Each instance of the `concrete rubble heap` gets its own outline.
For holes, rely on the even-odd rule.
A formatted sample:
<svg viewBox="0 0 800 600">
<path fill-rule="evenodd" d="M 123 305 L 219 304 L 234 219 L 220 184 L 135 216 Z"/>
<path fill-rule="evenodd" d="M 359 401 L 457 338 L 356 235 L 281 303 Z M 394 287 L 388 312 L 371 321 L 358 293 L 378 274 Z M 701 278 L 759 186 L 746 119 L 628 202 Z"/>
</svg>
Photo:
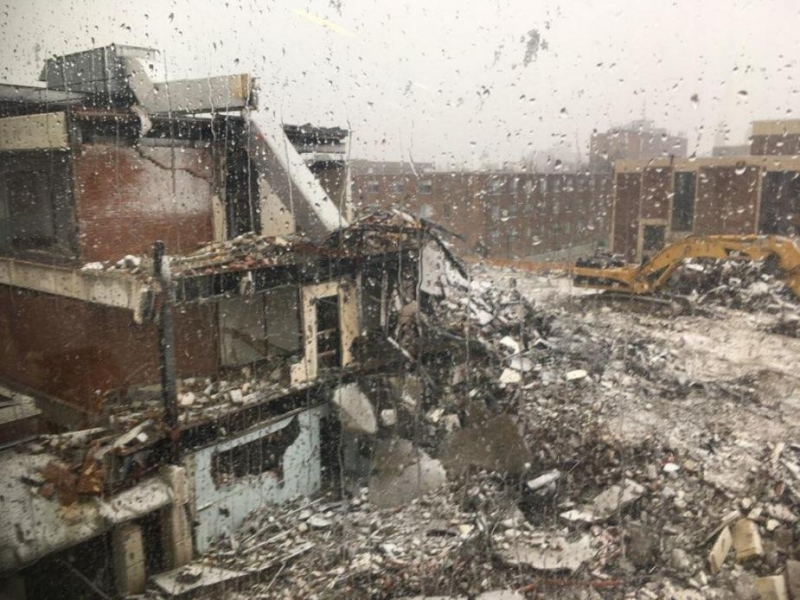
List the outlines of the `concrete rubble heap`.
<svg viewBox="0 0 800 600">
<path fill-rule="evenodd" d="M 780 407 L 798 394 L 791 370 L 777 365 L 769 371 L 739 348 L 761 327 L 744 313 L 720 306 L 727 319 L 690 316 L 678 321 L 662 316 L 618 311 L 571 294 L 566 280 L 479 269 L 471 282 L 461 281 L 430 306 L 399 309 L 394 341 L 407 359 L 406 374 L 386 379 L 387 394 L 375 404 L 376 430 L 358 435 L 367 445 L 367 469 L 335 473 L 340 485 L 321 496 L 287 506 L 262 508 L 192 565 L 156 579 L 149 592 L 158 598 L 194 594 L 208 598 L 222 589 L 236 598 L 366 596 L 463 598 L 499 592 L 551 598 L 799 598 L 800 445 L 789 441 L 800 420 Z M 780 335 L 766 334 L 761 355 L 784 352 L 800 354 L 800 345 Z M 226 576 L 203 582 L 199 574 L 221 572 Z M 726 348 L 716 348 L 712 339 L 728 339 Z M 387 481 L 402 481 L 400 486 L 386 492 Z"/>
</svg>

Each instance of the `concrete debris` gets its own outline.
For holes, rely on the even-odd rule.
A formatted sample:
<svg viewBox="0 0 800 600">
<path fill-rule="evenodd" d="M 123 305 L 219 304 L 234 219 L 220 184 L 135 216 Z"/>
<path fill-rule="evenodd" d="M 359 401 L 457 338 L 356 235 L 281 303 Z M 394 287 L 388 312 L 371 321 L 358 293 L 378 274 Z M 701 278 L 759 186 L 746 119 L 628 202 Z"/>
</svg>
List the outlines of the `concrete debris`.
<svg viewBox="0 0 800 600">
<path fill-rule="evenodd" d="M 718 536 L 708 556 L 708 560 L 711 572 L 716 573 L 720 571 L 728 555 L 732 545 L 732 538 L 730 528 L 726 526 Z"/>
<path fill-rule="evenodd" d="M 697 305 L 719 305 L 740 310 L 772 312 L 781 312 L 787 307 L 797 306 L 797 300 L 783 281 L 770 272 L 767 262 L 700 259 L 688 260 L 672 274 L 669 284 L 671 291 L 691 297 Z"/>
<path fill-rule="evenodd" d="M 221 584 L 245 597 L 424 597 L 471 598 L 533 593 L 540 597 L 700 598 L 799 597 L 800 577 L 797 555 L 800 536 L 800 444 L 790 443 L 800 423 L 795 416 L 797 341 L 765 333 L 761 316 L 738 314 L 728 304 L 694 296 L 727 318 L 698 315 L 669 319 L 583 302 L 560 277 L 522 279 L 517 273 L 478 267 L 468 284 L 451 282 L 448 274 L 431 268 L 431 306 L 396 291 L 384 314 L 390 337 L 399 348 L 396 371 L 328 381 L 347 457 L 357 464 L 333 465 L 333 491 L 283 506 L 262 506 L 194 561 L 193 567 L 154 577 L 150 589 L 155 596 L 212 595 Z M 101 497 L 114 471 L 102 470 L 97 456 L 123 457 L 163 436 L 158 427 L 161 399 L 158 387 L 139 386 L 107 401 L 114 426 L 74 438 L 46 435 L 31 444 L 31 451 L 53 453 L 52 462 L 22 479 L 37 501 L 56 497 L 67 509 Z M 181 423 L 211 423 L 225 435 L 226 416 L 285 393 L 288 385 L 253 369 L 214 379 L 199 377 L 178 381 Z M 767 290 L 769 305 L 783 297 Z M 753 355 L 753 339 L 759 339 L 758 358 Z M 134 473 L 138 464 L 119 462 Z"/>
<path fill-rule="evenodd" d="M 769 576 L 756 579 L 756 588 L 762 600 L 789 600 L 785 580 L 782 574 L 781 575 Z"/>
<path fill-rule="evenodd" d="M 364 393 L 378 419 L 368 450 L 370 472 L 344 477 L 344 496 L 324 497 L 311 506 L 264 507 L 199 561 L 234 572 L 286 563 L 272 588 L 262 582 L 247 587 L 252 596 L 304 597 L 316 594 L 392 597 L 477 597 L 487 589 L 512 590 L 551 598 L 569 590 L 583 597 L 688 598 L 758 597 L 757 581 L 785 574 L 788 591 L 800 570 L 795 563 L 800 481 L 800 446 L 789 442 L 798 421 L 778 406 L 796 393 L 784 338 L 762 337 L 763 322 L 727 311 L 723 320 L 700 315 L 670 319 L 563 299 L 570 286 L 557 277 L 523 279 L 518 273 L 479 270 L 471 276 L 469 292 L 434 281 L 438 299 L 391 333 L 406 355 L 408 370 L 379 380 Z M 220 393 L 218 382 L 200 382 L 181 390 L 201 397 Z M 751 341 L 757 337 L 767 365 L 755 365 Z M 292 561 L 284 558 L 306 542 L 314 547 Z M 389 320 L 393 323 L 408 305 L 398 298 Z M 416 315 L 426 332 L 420 341 Z M 716 311 L 730 310 L 707 298 Z M 774 439 L 787 440 L 779 453 Z M 771 579 L 770 590 L 780 592 L 780 585 Z"/>
<path fill-rule="evenodd" d="M 522 381 L 522 375 L 518 372 L 522 369 L 505 368 L 501 375 L 499 379 L 499 383 L 504 384 L 514 384 L 518 383 Z"/>
<path fill-rule="evenodd" d="M 575 571 L 593 558 L 597 551 L 593 544 L 591 536 L 585 535 L 570 543 L 562 538 L 554 538 L 544 547 L 533 547 L 516 544 L 510 549 L 501 551 L 500 554 L 504 561 L 511 565 L 526 565 L 538 570 L 547 571 Z"/>
<path fill-rule="evenodd" d="M 332 401 L 334 405 L 338 407 L 341 422 L 344 429 L 352 433 L 373 435 L 377 432 L 377 422 L 372 404 L 367 396 L 362 392 L 357 383 L 349 383 L 338 387 L 334 391 Z"/>
<path fill-rule="evenodd" d="M 568 521 L 581 521 L 591 523 L 602 521 L 612 517 L 642 496 L 645 490 L 644 486 L 634 481 L 626 479 L 620 484 L 613 485 L 595 497 L 591 504 L 579 509 L 574 509 L 561 513 L 561 517 Z"/>
<path fill-rule="evenodd" d="M 587 371 L 583 369 L 576 369 L 566 373 L 565 377 L 567 381 L 574 381 L 583 379 L 587 377 L 588 375 Z"/>
<path fill-rule="evenodd" d="M 397 411 L 394 409 L 385 409 L 381 411 L 380 416 L 382 424 L 388 427 L 391 427 L 397 424 Z"/>
<path fill-rule="evenodd" d="M 563 475 L 561 471 L 557 469 L 552 470 L 543 474 L 527 482 L 527 487 L 532 491 L 536 491 L 550 486 L 560 479 Z"/>
<path fill-rule="evenodd" d="M 522 473 L 532 463 L 532 455 L 513 418 L 508 415 L 499 415 L 487 419 L 467 428 L 456 431 L 446 440 L 441 458 L 442 462 L 450 473 L 454 475 L 465 472 L 471 468 L 485 469 L 493 471 L 513 473 Z"/>
<path fill-rule="evenodd" d="M 762 555 L 764 551 L 758 526 L 754 521 L 748 518 L 743 518 L 736 522 L 732 529 L 732 543 L 735 550 L 737 562 L 743 562 Z"/>
<path fill-rule="evenodd" d="M 786 561 L 786 569 L 785 574 L 788 591 L 791 598 L 794 599 L 800 598 L 800 561 L 791 559 Z"/>
<path fill-rule="evenodd" d="M 408 440 L 396 440 L 387 442 L 377 442 L 373 459 L 374 469 L 369 486 L 371 503 L 380 508 L 384 508 L 404 505 L 413 499 L 441 488 L 446 484 L 446 473 L 440 461 L 433 459 L 423 451 L 417 448 Z"/>
</svg>

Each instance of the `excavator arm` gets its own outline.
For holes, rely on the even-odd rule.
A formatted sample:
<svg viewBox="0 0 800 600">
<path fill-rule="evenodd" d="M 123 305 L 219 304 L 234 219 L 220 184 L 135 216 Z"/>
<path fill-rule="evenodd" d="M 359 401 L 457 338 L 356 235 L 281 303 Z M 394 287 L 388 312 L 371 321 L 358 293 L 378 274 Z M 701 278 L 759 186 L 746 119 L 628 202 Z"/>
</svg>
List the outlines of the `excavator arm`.
<svg viewBox="0 0 800 600">
<path fill-rule="evenodd" d="M 800 248 L 794 240 L 785 237 L 749 235 L 742 236 L 728 235 L 689 237 L 669 245 L 640 266 L 598 267 L 576 266 L 572 270 L 576 285 L 638 295 L 651 294 L 663 288 L 673 273 L 687 258 L 706 258 L 728 260 L 748 260 L 757 261 L 771 259 L 781 271 L 788 286 L 800 299 Z"/>
</svg>

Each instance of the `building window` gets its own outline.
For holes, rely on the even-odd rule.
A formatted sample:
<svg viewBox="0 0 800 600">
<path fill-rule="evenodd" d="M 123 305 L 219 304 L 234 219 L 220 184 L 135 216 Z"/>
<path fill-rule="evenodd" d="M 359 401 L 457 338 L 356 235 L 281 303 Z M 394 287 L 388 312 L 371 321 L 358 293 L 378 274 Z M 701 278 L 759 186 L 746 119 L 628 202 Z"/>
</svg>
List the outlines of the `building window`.
<svg viewBox="0 0 800 600">
<path fill-rule="evenodd" d="M 491 220 L 492 222 L 496 222 L 500 220 L 500 207 L 497 205 L 493 205 L 491 208 Z"/>
<path fill-rule="evenodd" d="M 490 195 L 494 196 L 498 196 L 502 194 L 504 190 L 505 181 L 501 179 L 491 179 L 489 186 L 489 191 Z"/>
<path fill-rule="evenodd" d="M 519 180 L 518 176 L 510 180 L 510 192 L 512 195 L 516 195 L 518 190 Z"/>
<path fill-rule="evenodd" d="M 429 195 L 433 193 L 433 182 L 429 178 L 424 180 L 420 180 L 417 185 L 417 190 L 419 194 Z"/>
<path fill-rule="evenodd" d="M 696 172 L 676 172 L 674 177 L 674 192 L 672 214 L 672 223 L 671 227 L 673 231 L 691 231 L 693 228 L 693 218 L 697 181 Z"/>
<path fill-rule="evenodd" d="M 547 178 L 545 177 L 541 177 L 540 180 L 540 186 L 542 193 L 546 193 L 547 191 Z"/>
<path fill-rule="evenodd" d="M 453 208 L 452 203 L 448 202 L 446 202 L 442 205 L 442 209 L 443 217 L 449 219 L 453 217 Z"/>
<path fill-rule="evenodd" d="M 391 181 L 389 188 L 391 194 L 401 194 L 405 193 L 406 187 L 406 183 L 405 179 L 395 179 Z"/>
<path fill-rule="evenodd" d="M 379 181 L 375 180 L 369 180 L 366 184 L 366 192 L 370 194 L 375 194 L 379 193 L 380 186 Z"/>
<path fill-rule="evenodd" d="M 0 250 L 9 252 L 44 251 L 51 253 L 72 254 L 72 222 L 73 216 L 69 192 L 70 188 L 65 157 L 56 155 L 44 157 L 20 152 L 18 156 L 0 160 Z"/>
<path fill-rule="evenodd" d="M 666 226 L 662 225 L 645 225 L 643 233 L 643 251 L 652 253 L 661 249 L 665 243 L 665 234 Z"/>
<path fill-rule="evenodd" d="M 533 181 L 532 179 L 528 179 L 525 183 L 525 193 L 528 197 L 532 194 L 533 188 Z"/>
<path fill-rule="evenodd" d="M 297 418 L 293 418 L 285 427 L 252 441 L 237 446 L 231 449 L 216 453 L 212 456 L 211 469 L 212 479 L 218 488 L 248 476 L 259 476 L 265 473 L 272 473 L 280 482 L 283 478 L 283 455 L 299 436 L 300 430 Z"/>
</svg>

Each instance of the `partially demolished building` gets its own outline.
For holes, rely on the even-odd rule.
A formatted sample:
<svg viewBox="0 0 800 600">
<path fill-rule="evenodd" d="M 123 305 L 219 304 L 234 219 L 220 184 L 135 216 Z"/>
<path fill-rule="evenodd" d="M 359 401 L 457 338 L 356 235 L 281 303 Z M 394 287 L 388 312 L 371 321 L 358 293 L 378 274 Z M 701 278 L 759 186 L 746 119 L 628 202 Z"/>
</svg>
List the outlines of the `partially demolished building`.
<svg viewBox="0 0 800 600">
<path fill-rule="evenodd" d="M 260 505 L 311 494 L 321 487 L 327 444 L 341 444 L 341 421 L 328 408 L 331 398 L 344 410 L 355 381 L 404 357 L 390 338 L 400 314 L 413 314 L 419 290 L 433 289 L 446 250 L 425 224 L 400 213 L 381 212 L 351 225 L 345 130 L 284 126 L 258 105 L 254 79 L 244 74 L 154 84 L 149 77 L 152 50 L 116 45 L 48 60 L 41 77 L 46 87 L 0 86 L 0 391 L 4 509 L 0 527 L 0 574 L 5 592 L 17 597 L 42 593 L 36 572 L 60 564 L 85 579 L 80 565 L 107 565 L 90 584 L 122 593 L 141 592 L 148 575 L 186 563 L 214 539 L 240 526 L 246 515 Z"/>
</svg>

